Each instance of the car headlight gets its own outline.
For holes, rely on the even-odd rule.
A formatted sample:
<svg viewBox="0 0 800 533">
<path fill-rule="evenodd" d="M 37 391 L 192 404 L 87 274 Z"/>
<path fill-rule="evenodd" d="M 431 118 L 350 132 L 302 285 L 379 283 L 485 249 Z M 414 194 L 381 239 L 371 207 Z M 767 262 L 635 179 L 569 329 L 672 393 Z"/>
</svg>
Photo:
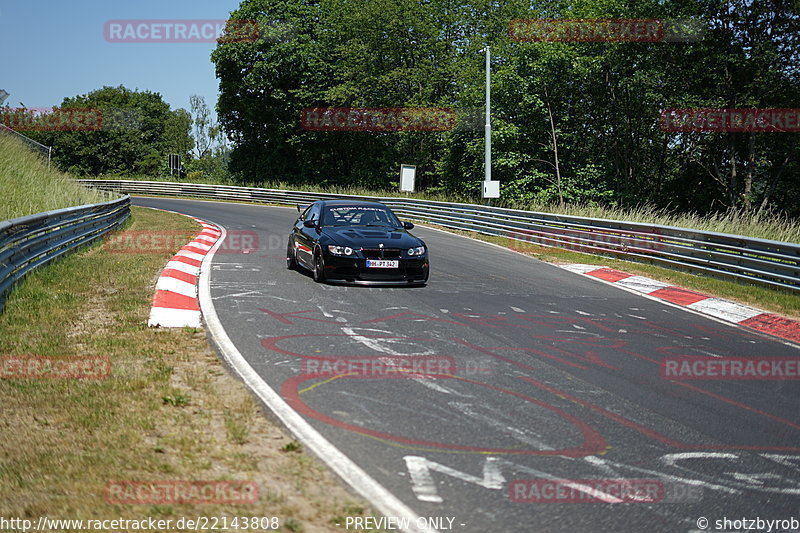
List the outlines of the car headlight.
<svg viewBox="0 0 800 533">
<path fill-rule="evenodd" d="M 352 248 L 335 245 L 329 245 L 328 250 L 331 254 L 339 256 L 349 256 L 353 254 Z"/>
<path fill-rule="evenodd" d="M 408 250 L 408 254 L 412 256 L 419 256 L 424 254 L 425 253 L 425 249 L 424 245 L 419 247 L 411 248 Z"/>
</svg>

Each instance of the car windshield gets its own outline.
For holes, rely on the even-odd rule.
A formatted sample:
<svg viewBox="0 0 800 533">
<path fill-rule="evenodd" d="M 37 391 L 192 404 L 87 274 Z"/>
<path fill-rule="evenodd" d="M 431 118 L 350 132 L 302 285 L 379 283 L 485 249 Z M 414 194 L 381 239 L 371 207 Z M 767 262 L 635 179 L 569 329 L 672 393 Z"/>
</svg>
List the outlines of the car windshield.
<svg viewBox="0 0 800 533">
<path fill-rule="evenodd" d="M 393 213 L 388 209 L 383 207 L 367 206 L 336 206 L 332 207 L 327 207 L 324 211 L 322 222 L 323 226 L 373 226 L 400 227 L 401 223 Z"/>
</svg>

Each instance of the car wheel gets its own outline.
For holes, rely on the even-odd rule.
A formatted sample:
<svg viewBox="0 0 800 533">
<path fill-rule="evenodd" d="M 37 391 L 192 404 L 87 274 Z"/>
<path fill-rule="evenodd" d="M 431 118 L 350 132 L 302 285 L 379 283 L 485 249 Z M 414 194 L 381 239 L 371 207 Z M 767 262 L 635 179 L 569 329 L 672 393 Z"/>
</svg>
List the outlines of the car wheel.
<svg viewBox="0 0 800 533">
<path fill-rule="evenodd" d="M 297 268 L 296 251 L 294 244 L 294 240 L 290 236 L 287 246 L 287 256 L 286 254 L 287 268 L 293 270 Z"/>
<path fill-rule="evenodd" d="M 321 283 L 325 281 L 324 264 L 324 260 L 320 251 L 318 250 L 314 253 L 313 274 L 313 278 L 315 282 Z"/>
</svg>

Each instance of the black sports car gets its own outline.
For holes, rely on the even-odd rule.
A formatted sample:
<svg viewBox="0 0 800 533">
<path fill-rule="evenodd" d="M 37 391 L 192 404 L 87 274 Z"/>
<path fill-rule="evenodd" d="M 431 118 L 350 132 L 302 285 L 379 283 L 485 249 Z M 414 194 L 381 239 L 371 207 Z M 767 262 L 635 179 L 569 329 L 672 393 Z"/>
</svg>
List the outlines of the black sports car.
<svg viewBox="0 0 800 533">
<path fill-rule="evenodd" d="M 295 223 L 288 240 L 287 255 L 287 267 L 292 269 L 299 265 L 311 271 L 316 282 L 339 281 L 361 284 L 393 285 L 426 284 L 429 274 L 428 251 L 424 242 L 407 232 L 414 227 L 410 222 L 400 222 L 394 213 L 385 205 L 375 202 L 343 200 L 321 200 L 313 203 L 304 209 Z"/>
</svg>

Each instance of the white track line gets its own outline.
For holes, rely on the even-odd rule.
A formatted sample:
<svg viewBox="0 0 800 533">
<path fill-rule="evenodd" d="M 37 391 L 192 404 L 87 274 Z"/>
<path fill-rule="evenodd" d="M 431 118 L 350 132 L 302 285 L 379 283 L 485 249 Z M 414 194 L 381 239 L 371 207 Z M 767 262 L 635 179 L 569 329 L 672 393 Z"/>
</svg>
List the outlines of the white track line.
<svg viewBox="0 0 800 533">
<path fill-rule="evenodd" d="M 179 279 L 161 275 L 156 284 L 156 290 L 164 290 L 176 293 L 193 298 L 197 298 L 197 290 L 195 285 Z"/>
<path fill-rule="evenodd" d="M 225 360 L 239 375 L 245 383 L 280 420 L 294 436 L 331 468 L 335 473 L 379 511 L 389 517 L 408 518 L 410 526 L 406 531 L 417 533 L 436 533 L 437 529 L 417 528 L 417 519 L 421 517 L 370 476 L 354 462 L 334 446 L 286 403 L 253 369 L 238 350 L 227 334 L 217 314 L 211 297 L 210 280 L 210 266 L 215 253 L 225 240 L 227 233 L 224 227 L 220 226 L 223 235 L 205 257 L 202 264 L 199 285 L 199 300 L 207 331 L 211 339 Z"/>
<path fill-rule="evenodd" d="M 164 328 L 181 327 L 200 327 L 201 321 L 201 312 L 197 310 L 191 310 L 170 308 L 158 307 L 152 307 L 150 312 L 149 325 L 157 325 Z"/>
<path fill-rule="evenodd" d="M 205 256 L 195 252 L 193 252 L 183 249 L 179 250 L 175 255 L 182 256 L 200 261 L 202 261 L 204 257 Z"/>
<path fill-rule="evenodd" d="M 166 265 L 165 270 L 168 269 L 177 270 L 191 275 L 198 276 L 200 272 L 200 267 L 195 266 L 179 261 L 174 261 L 170 260 Z"/>
</svg>

